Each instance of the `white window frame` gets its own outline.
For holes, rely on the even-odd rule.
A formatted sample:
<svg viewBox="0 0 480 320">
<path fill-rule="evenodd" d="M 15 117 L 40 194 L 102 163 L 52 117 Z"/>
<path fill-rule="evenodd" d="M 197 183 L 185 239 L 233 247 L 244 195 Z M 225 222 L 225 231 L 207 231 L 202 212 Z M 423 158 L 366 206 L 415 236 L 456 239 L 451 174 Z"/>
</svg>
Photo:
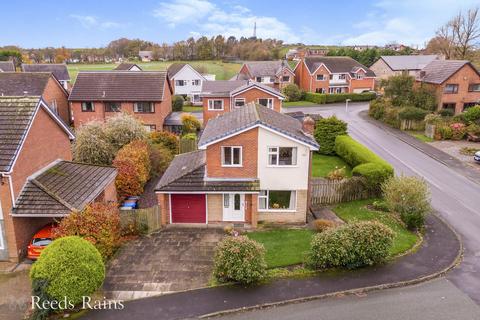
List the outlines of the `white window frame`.
<svg viewBox="0 0 480 320">
<path fill-rule="evenodd" d="M 152 114 L 155 113 L 155 106 L 153 102 L 143 101 L 139 101 L 141 102 L 134 102 L 133 107 L 133 112 L 136 113 L 148 113 Z M 139 103 L 143 103 L 141 104 L 148 103 L 150 107 L 150 109 L 152 111 L 138 111 L 138 105 Z"/>
<path fill-rule="evenodd" d="M 364 79 L 365 75 L 362 73 L 356 73 L 356 78 L 357 80 L 361 80 Z"/>
<path fill-rule="evenodd" d="M 289 147 L 275 146 L 268 146 L 267 149 L 267 166 L 270 167 L 287 167 L 289 168 L 294 167 L 298 167 L 298 149 L 297 147 L 293 147 L 287 146 Z M 279 158 L 280 156 L 280 148 L 291 148 L 292 150 L 292 164 L 290 165 L 284 165 L 279 164 L 280 160 Z M 270 161 L 270 155 L 276 155 L 276 164 L 271 164 Z M 276 151 L 271 151 L 271 149 L 276 149 Z"/>
<path fill-rule="evenodd" d="M 94 102 L 90 101 L 83 101 L 85 102 L 81 102 L 81 111 L 84 112 L 95 112 L 95 106 Z M 84 108 L 84 105 L 88 104 L 86 103 L 90 103 L 92 107 L 92 110 L 86 110 L 86 108 Z"/>
<path fill-rule="evenodd" d="M 263 99 L 268 100 L 267 105 L 266 107 L 270 109 L 274 109 L 274 99 L 272 98 L 258 98 L 257 101 L 258 104 L 260 104 L 260 99 L 261 101 Z M 271 101 L 271 106 L 269 106 L 270 104 Z"/>
<path fill-rule="evenodd" d="M 185 80 L 175 80 L 175 86 L 177 86 L 182 87 L 187 85 L 187 81 Z"/>
<path fill-rule="evenodd" d="M 346 74 L 339 74 L 338 76 L 338 80 L 346 80 L 347 76 L 346 78 Z"/>
<path fill-rule="evenodd" d="M 336 93 L 335 92 L 335 87 L 329 87 L 328 92 L 330 94 Z"/>
<path fill-rule="evenodd" d="M 322 74 L 317 74 L 316 77 L 316 81 L 325 81 L 325 76 Z M 322 79 L 319 79 L 319 75 L 321 78 Z"/>
<path fill-rule="evenodd" d="M 222 99 L 209 99 L 208 102 L 208 110 L 213 111 L 220 111 L 224 110 L 224 100 Z M 215 101 L 221 101 L 221 109 L 218 109 L 214 108 L 214 105 Z"/>
<path fill-rule="evenodd" d="M 222 167 L 242 167 L 243 165 L 243 147 L 241 146 L 222 146 L 221 149 L 221 161 Z M 231 148 L 230 159 L 231 160 L 231 164 L 226 164 L 225 161 L 225 154 L 224 150 L 227 148 Z M 239 149 L 239 164 L 233 164 L 234 156 L 234 149 Z"/>
<path fill-rule="evenodd" d="M 192 80 L 192 85 L 195 86 L 199 86 L 201 85 L 201 81 L 199 79 L 196 79 Z"/>
<path fill-rule="evenodd" d="M 234 105 L 233 103 L 234 108 L 240 108 L 244 106 L 245 106 L 246 102 L 246 99 L 244 98 L 235 98 L 234 101 Z M 238 101 L 243 101 L 243 105 L 241 106 L 237 106 L 236 103 Z"/>
<path fill-rule="evenodd" d="M 284 77 L 283 75 L 281 79 L 282 81 L 283 82 L 290 82 L 290 76 L 286 75 Z M 283 79 L 286 78 L 287 78 L 287 80 Z"/>
<path fill-rule="evenodd" d="M 261 212 L 296 212 L 297 210 L 297 191 L 295 190 L 261 190 L 258 195 L 258 211 Z M 269 197 L 270 191 L 290 191 L 291 193 L 291 198 L 293 195 L 294 199 L 294 207 L 292 208 L 284 209 L 280 208 L 278 209 L 274 209 L 268 208 L 269 204 Z M 260 208 L 261 199 L 265 199 L 266 201 L 266 207 L 264 208 Z M 267 194 L 262 194 L 264 192 Z"/>
</svg>

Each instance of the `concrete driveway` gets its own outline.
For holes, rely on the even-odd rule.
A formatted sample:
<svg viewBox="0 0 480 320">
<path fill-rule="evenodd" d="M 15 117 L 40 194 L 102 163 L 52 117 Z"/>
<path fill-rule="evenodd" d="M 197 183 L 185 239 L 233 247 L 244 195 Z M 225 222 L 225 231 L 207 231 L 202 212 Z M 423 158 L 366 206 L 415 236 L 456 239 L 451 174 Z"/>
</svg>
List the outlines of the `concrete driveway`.
<svg viewBox="0 0 480 320">
<path fill-rule="evenodd" d="M 107 274 L 104 286 L 105 295 L 109 298 L 126 300 L 179 291 L 204 287 L 208 285 L 212 271 L 214 250 L 217 244 L 224 236 L 223 230 L 218 228 L 188 228 L 170 227 L 133 241 L 122 247 L 108 265 Z"/>
</svg>

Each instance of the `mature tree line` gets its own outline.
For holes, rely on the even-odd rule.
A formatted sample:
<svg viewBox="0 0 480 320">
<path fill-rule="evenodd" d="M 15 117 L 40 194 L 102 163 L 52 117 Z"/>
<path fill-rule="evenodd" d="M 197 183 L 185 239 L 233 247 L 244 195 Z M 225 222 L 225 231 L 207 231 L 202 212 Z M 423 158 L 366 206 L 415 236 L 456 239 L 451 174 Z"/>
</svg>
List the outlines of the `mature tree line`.
<svg viewBox="0 0 480 320">
<path fill-rule="evenodd" d="M 413 53 L 413 49 L 407 47 L 400 51 L 396 51 L 391 49 L 383 48 L 370 48 L 360 51 L 353 48 L 347 47 L 341 48 L 328 50 L 327 56 L 348 56 L 368 67 L 369 67 L 382 56 L 397 55 L 408 55 Z"/>
</svg>

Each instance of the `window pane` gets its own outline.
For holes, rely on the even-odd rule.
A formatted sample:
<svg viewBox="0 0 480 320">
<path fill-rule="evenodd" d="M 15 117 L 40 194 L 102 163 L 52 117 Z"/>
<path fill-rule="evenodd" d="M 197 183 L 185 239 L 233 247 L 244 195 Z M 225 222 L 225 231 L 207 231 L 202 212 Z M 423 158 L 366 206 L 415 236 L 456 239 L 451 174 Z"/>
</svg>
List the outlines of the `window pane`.
<svg viewBox="0 0 480 320">
<path fill-rule="evenodd" d="M 234 197 L 234 210 L 240 210 L 240 204 L 241 206 L 240 199 L 240 194 L 235 194 Z"/>
<path fill-rule="evenodd" d="M 269 105 L 268 104 L 268 99 L 259 99 L 258 101 L 260 105 L 265 106 Z"/>
<path fill-rule="evenodd" d="M 225 208 L 229 208 L 230 200 L 230 194 L 224 194 L 224 206 Z"/>
<path fill-rule="evenodd" d="M 235 107 L 241 107 L 245 105 L 245 100 L 241 99 L 236 99 L 235 102 Z"/>
<path fill-rule="evenodd" d="M 289 148 L 281 147 L 283 148 L 279 148 L 279 165 L 293 165 L 293 148 Z"/>
<path fill-rule="evenodd" d="M 267 198 L 265 197 L 261 197 L 257 198 L 259 199 L 259 209 L 267 209 Z"/>
<path fill-rule="evenodd" d="M 240 165 L 241 161 L 240 160 L 241 155 L 240 154 L 240 150 L 242 149 L 238 148 L 233 148 L 233 164 L 238 165 Z"/>
<path fill-rule="evenodd" d="M 277 162 L 277 154 L 270 154 L 269 157 L 269 165 L 275 165 L 279 164 Z"/>
<path fill-rule="evenodd" d="M 269 193 L 269 199 L 268 206 L 269 204 L 269 209 L 290 209 L 291 200 L 292 192 L 290 191 L 274 191 L 270 190 Z"/>
<path fill-rule="evenodd" d="M 224 154 L 223 158 L 224 160 L 224 164 L 229 165 L 231 165 L 232 164 L 231 159 L 232 156 L 231 151 L 231 147 L 224 147 L 223 150 L 224 150 Z"/>
</svg>

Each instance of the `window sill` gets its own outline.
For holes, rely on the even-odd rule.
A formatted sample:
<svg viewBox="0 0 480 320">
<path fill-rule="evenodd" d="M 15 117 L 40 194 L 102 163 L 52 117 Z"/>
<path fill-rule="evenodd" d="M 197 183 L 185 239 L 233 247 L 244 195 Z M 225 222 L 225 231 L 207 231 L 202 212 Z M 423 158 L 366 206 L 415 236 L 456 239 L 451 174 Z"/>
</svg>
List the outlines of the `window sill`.
<svg viewBox="0 0 480 320">
<path fill-rule="evenodd" d="M 294 213 L 298 211 L 295 209 L 258 209 L 258 212 L 273 213 L 285 212 L 288 213 Z"/>
<path fill-rule="evenodd" d="M 231 167 L 235 168 L 239 168 L 244 166 L 242 165 L 223 165 L 223 164 L 220 166 L 228 168 L 233 168 Z"/>
<path fill-rule="evenodd" d="M 224 111 L 224 109 L 206 109 L 209 111 Z"/>
<path fill-rule="evenodd" d="M 267 165 L 268 168 L 297 168 L 300 166 L 296 165 Z"/>
</svg>

